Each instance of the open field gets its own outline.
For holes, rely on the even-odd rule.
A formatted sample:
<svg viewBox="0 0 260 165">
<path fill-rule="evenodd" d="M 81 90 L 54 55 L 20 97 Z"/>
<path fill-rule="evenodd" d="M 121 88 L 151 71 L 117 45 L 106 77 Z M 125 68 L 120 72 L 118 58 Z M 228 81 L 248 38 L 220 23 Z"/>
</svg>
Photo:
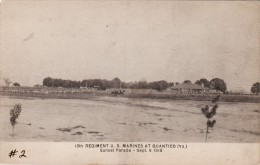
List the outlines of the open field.
<svg viewBox="0 0 260 165">
<path fill-rule="evenodd" d="M 124 94 L 116 97 L 135 98 L 139 98 L 160 99 L 183 100 L 205 101 L 209 101 L 211 100 L 219 94 L 210 93 L 194 94 L 177 94 L 169 92 L 161 92 L 149 90 L 145 90 L 141 89 L 140 90 L 134 89 L 136 90 L 127 90 Z M 111 91 L 107 90 L 108 91 L 94 91 L 88 90 L 88 91 L 69 93 L 71 92 L 65 93 L 53 92 L 48 94 L 44 93 L 36 92 L 38 93 L 30 92 L 10 92 L 0 91 L 0 96 L 13 96 L 21 98 L 26 97 L 24 98 L 31 97 L 45 98 L 74 99 L 87 99 L 95 97 L 106 96 L 111 96 Z M 223 102 L 241 102 L 256 103 L 260 103 L 260 95 L 252 95 L 246 94 L 248 95 L 230 94 L 221 94 L 221 98 L 220 101 Z"/>
<path fill-rule="evenodd" d="M 60 99 L 38 98 L 19 98 L 0 96 L 0 117 L 1 121 L 0 128 L 0 141 L 108 141 L 115 142 L 120 141 L 131 142 L 135 141 L 146 142 L 204 142 L 205 136 L 206 119 L 201 113 L 201 107 L 209 103 L 208 101 L 177 100 L 159 99 L 145 99 L 117 97 L 91 97 L 88 99 Z M 208 137 L 208 142 L 260 142 L 259 120 L 260 116 L 260 103 L 235 103 L 221 102 L 214 118 L 218 121 Z M 22 103 L 22 113 L 18 119 L 18 123 L 15 128 L 15 137 L 11 136 L 12 132 L 12 128 L 9 121 L 9 111 L 17 103 Z"/>
<path fill-rule="evenodd" d="M 190 94 L 178 95 L 170 93 L 159 92 L 155 93 L 148 93 L 136 92 L 132 92 L 128 94 L 127 93 L 126 97 L 133 98 L 139 98 L 162 99 L 181 100 L 185 100 L 204 101 L 210 101 L 218 95 L 219 94 Z M 221 98 L 220 101 L 225 102 L 243 102 L 260 103 L 260 95 L 241 95 L 221 94 Z"/>
</svg>

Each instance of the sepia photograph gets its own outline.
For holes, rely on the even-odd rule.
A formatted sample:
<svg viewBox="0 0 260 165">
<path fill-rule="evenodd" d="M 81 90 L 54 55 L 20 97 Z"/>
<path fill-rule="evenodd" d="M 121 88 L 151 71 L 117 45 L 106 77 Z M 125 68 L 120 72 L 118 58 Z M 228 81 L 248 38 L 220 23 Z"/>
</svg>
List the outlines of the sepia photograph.
<svg viewBox="0 0 260 165">
<path fill-rule="evenodd" d="M 259 1 L 136 1 L 128 0 L 124 1 L 44 0 L 1 0 L 0 13 L 0 142 L 159 142 L 206 143 L 260 143 L 260 76 L 260 52 L 259 45 L 260 5 Z"/>
</svg>

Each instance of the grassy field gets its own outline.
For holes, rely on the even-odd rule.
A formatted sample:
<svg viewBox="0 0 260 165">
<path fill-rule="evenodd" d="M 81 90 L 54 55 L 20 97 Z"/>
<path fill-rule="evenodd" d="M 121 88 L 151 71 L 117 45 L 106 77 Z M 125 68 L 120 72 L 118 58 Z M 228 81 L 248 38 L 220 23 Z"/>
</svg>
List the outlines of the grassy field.
<svg viewBox="0 0 260 165">
<path fill-rule="evenodd" d="M 133 90 L 129 92 L 127 92 L 123 95 L 115 96 L 111 96 L 110 92 L 108 91 L 93 91 L 78 93 L 51 93 L 47 94 L 39 93 L 26 93 L 20 92 L 22 93 L 14 92 L 0 92 L 0 95 L 5 96 L 12 96 L 21 98 L 24 97 L 31 97 L 50 98 L 71 99 L 86 99 L 94 97 L 103 96 L 119 97 L 134 98 L 139 98 L 160 99 L 181 100 L 186 100 L 205 101 L 209 101 L 213 99 L 218 94 L 198 95 L 177 95 L 172 93 L 160 92 L 145 92 L 138 90 Z M 260 95 L 239 95 L 221 94 L 221 98 L 220 101 L 223 102 L 243 102 L 260 103 Z"/>
<path fill-rule="evenodd" d="M 190 95 L 184 96 L 177 95 L 166 93 L 149 94 L 135 93 L 131 93 L 126 95 L 125 96 L 125 97 L 134 98 L 148 98 L 165 99 L 182 100 L 186 100 L 205 101 L 209 101 L 213 99 L 217 94 L 206 95 L 202 96 L 194 96 Z M 259 103 L 260 101 L 260 96 L 258 95 L 226 95 L 222 94 L 221 97 L 220 101 L 225 102 L 246 102 Z"/>
</svg>

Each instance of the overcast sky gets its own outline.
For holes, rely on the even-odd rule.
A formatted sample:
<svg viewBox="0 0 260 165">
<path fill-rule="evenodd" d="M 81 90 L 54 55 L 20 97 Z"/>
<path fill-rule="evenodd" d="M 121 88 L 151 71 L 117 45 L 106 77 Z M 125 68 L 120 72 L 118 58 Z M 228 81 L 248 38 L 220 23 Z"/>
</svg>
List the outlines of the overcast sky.
<svg viewBox="0 0 260 165">
<path fill-rule="evenodd" d="M 149 81 L 162 80 L 177 82 L 182 82 L 187 79 L 193 82 L 201 78 L 211 79 L 217 77 L 225 80 L 229 90 L 242 89 L 249 91 L 253 83 L 259 81 L 260 62 L 259 51 L 260 6 L 258 2 L 240 2 L 234 1 L 222 2 L 160 1 L 111 1 L 107 2 L 103 1 L 96 2 L 92 1 L 70 1 L 4 1 L 1 5 L 1 69 L 1 77 L 8 78 L 25 86 L 40 84 L 45 77 L 79 80 L 91 78 L 100 78 L 111 79 L 118 77 L 124 81 L 134 81 L 145 80 Z"/>
</svg>

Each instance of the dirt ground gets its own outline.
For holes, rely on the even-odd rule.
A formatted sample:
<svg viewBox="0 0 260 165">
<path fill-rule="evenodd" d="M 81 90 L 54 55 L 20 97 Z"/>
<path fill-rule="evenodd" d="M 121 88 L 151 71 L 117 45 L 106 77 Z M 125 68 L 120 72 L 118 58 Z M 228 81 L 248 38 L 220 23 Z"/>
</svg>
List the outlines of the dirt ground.
<svg viewBox="0 0 260 165">
<path fill-rule="evenodd" d="M 114 97 L 99 97 L 86 100 L 74 99 L 62 99 L 18 98 L 0 96 L 0 141 L 53 141 L 57 142 L 62 141 L 124 142 L 205 142 L 206 124 L 207 120 L 201 113 L 201 108 L 210 102 L 205 101 L 145 99 L 134 99 Z M 260 142 L 260 131 L 259 127 L 260 111 L 260 103 L 234 103 L 220 102 L 217 110 L 217 114 L 214 118 L 217 122 L 214 128 L 210 130 L 208 137 L 208 142 L 226 142 L 230 143 L 235 142 L 241 143 L 246 142 Z M 12 136 L 12 128 L 10 124 L 10 109 L 17 103 L 21 103 L 22 107 L 22 111 L 14 130 L 14 136 Z"/>
</svg>

